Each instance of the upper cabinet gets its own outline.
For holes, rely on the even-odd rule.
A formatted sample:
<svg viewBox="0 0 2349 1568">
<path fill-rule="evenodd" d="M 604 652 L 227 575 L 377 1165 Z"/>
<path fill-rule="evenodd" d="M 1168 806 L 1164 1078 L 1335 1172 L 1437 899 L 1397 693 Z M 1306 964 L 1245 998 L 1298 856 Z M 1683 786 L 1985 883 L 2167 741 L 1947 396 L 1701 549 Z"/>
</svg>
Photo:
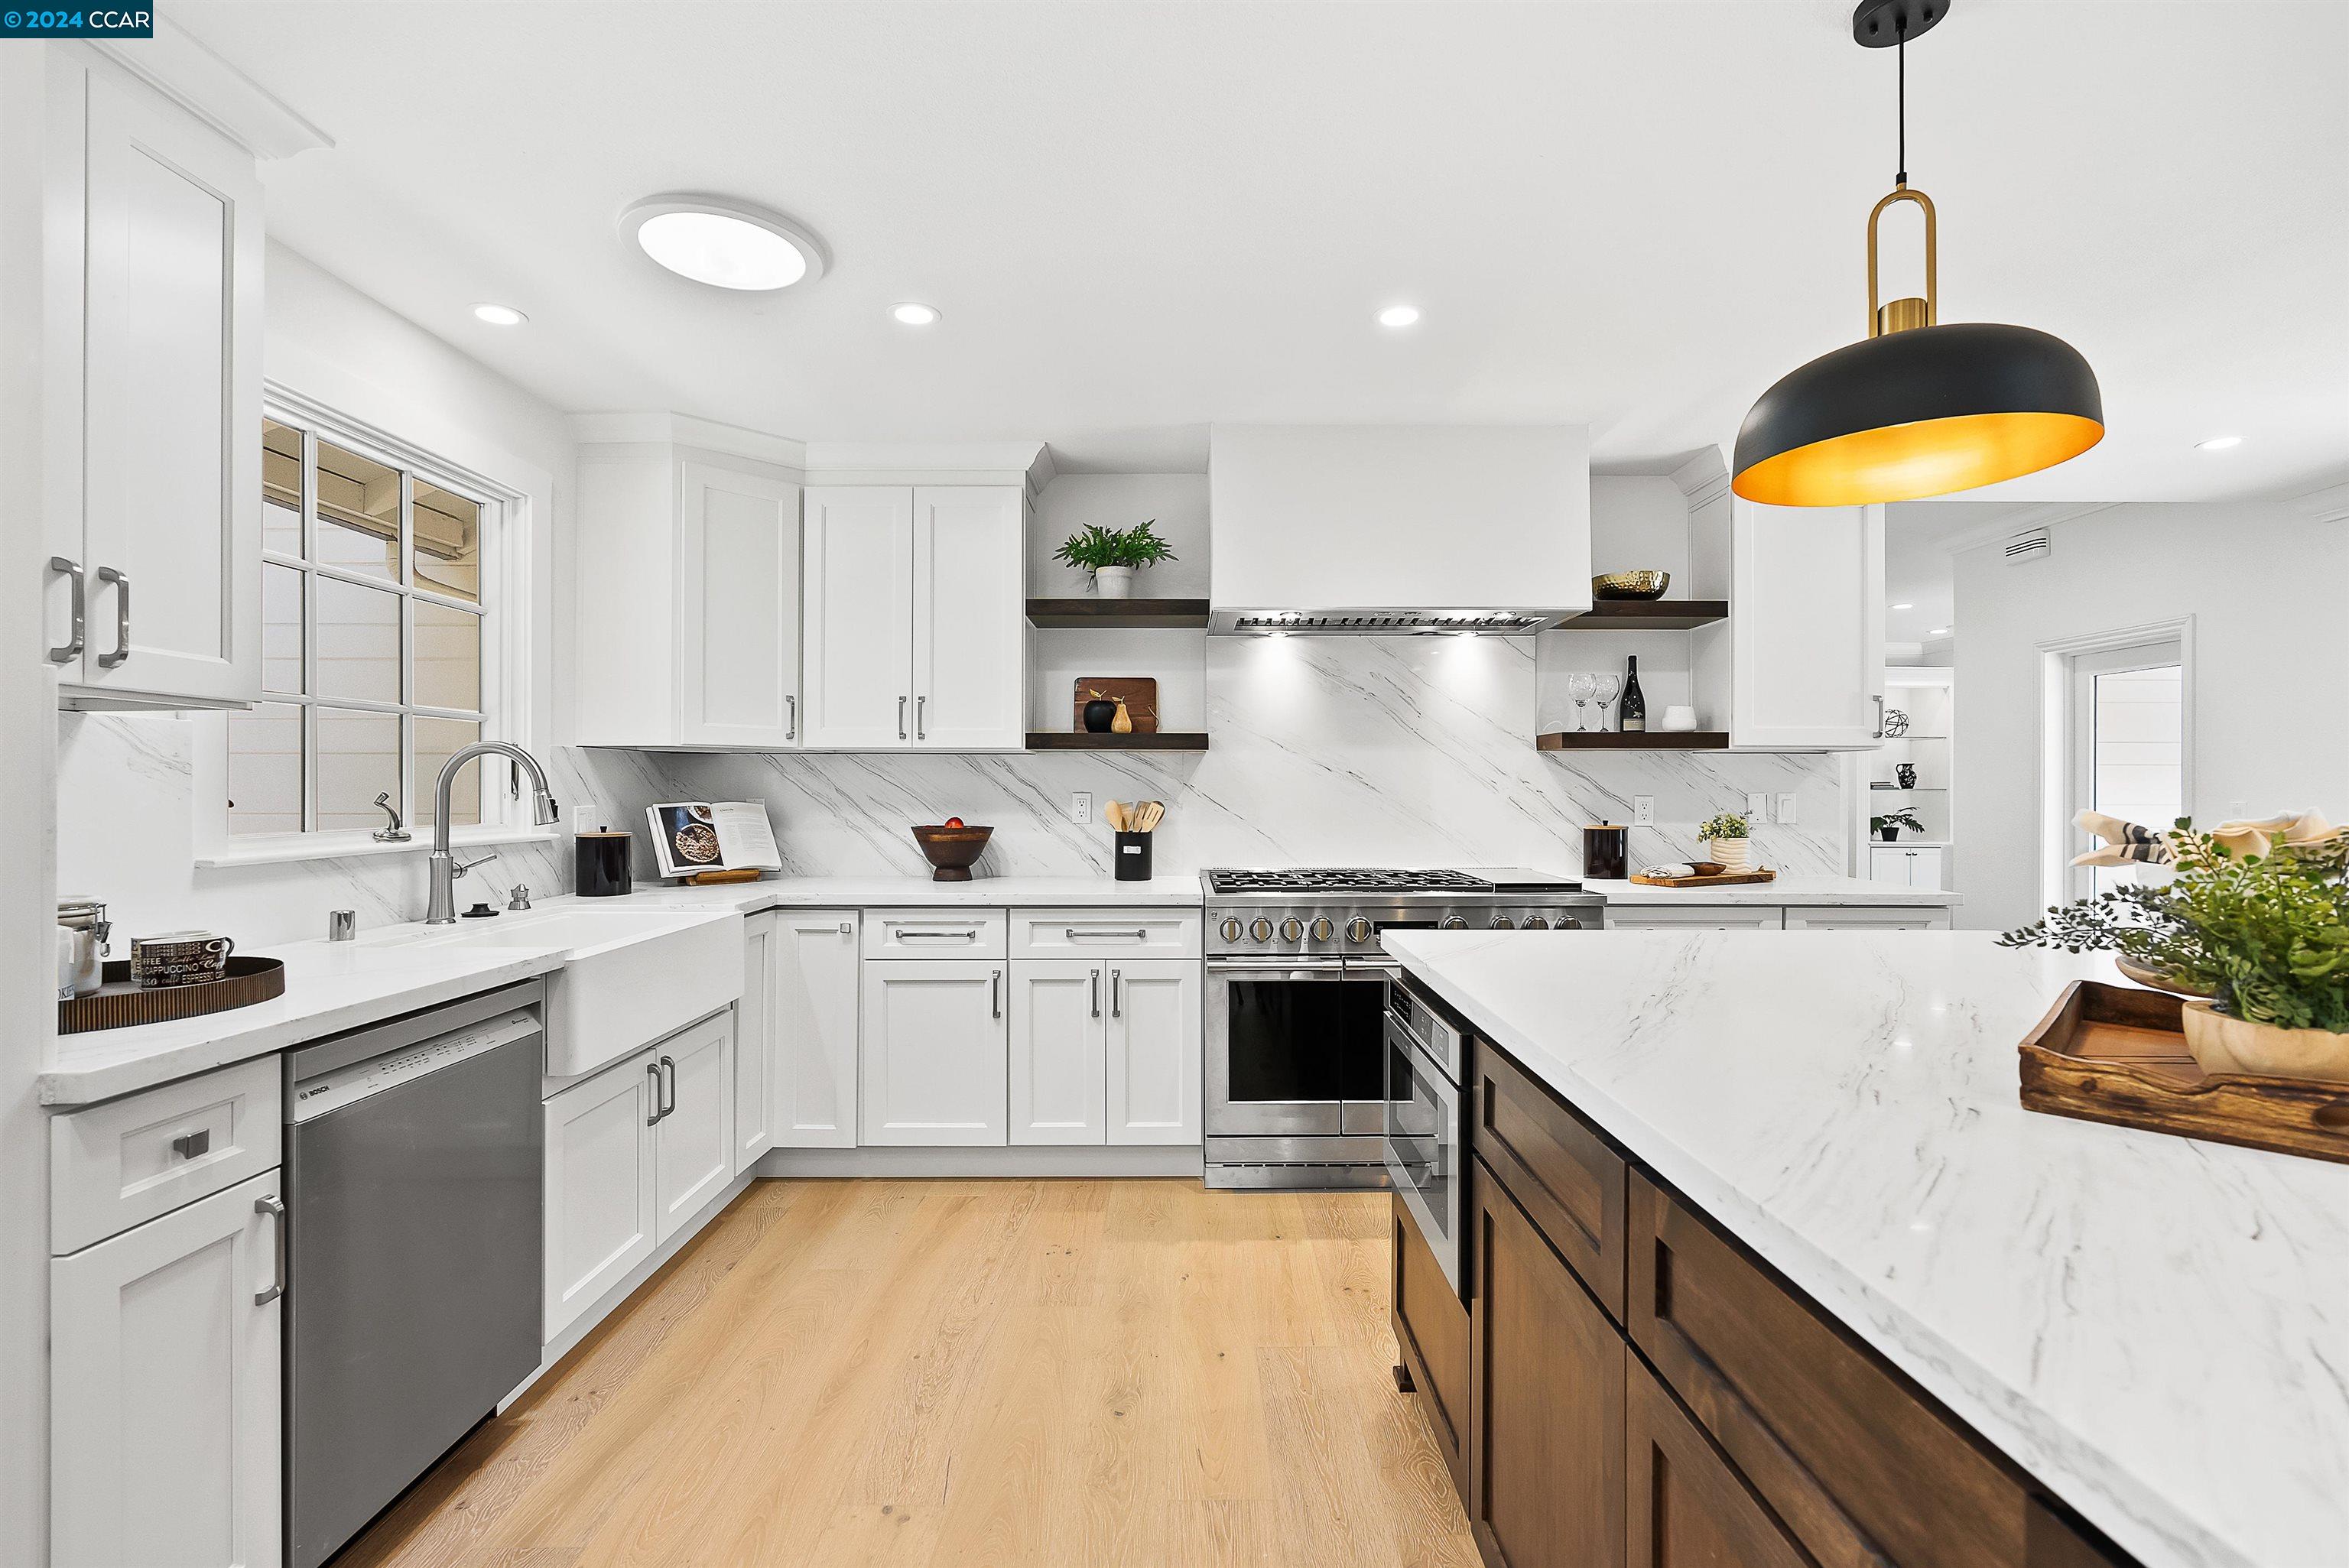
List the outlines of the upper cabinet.
<svg viewBox="0 0 2349 1568">
<path fill-rule="evenodd" d="M 1788 509 L 1733 500 L 1731 745 L 1743 748 L 1846 749 L 1872 748 L 1881 737 L 1885 573 L 1883 508 L 1878 507 Z"/>
<path fill-rule="evenodd" d="M 988 485 L 824 485 L 806 490 L 805 625 L 808 746 L 839 749 L 1019 750 L 1022 746 L 1027 631 L 1022 581 L 1025 496 L 1018 487 Z"/>
<path fill-rule="evenodd" d="M 44 158 L 47 331 L 43 398 L 57 465 L 49 512 L 53 578 L 46 603 L 62 707 L 180 709 L 244 706 L 259 696 L 263 219 L 255 157 L 156 90 L 86 51 L 55 48 L 48 61 Z"/>
<path fill-rule="evenodd" d="M 802 557 L 801 487 L 791 469 L 657 441 L 585 445 L 581 451 L 577 578 L 577 740 L 584 745 L 785 748 L 797 747 L 804 732 L 801 686 Z"/>
</svg>

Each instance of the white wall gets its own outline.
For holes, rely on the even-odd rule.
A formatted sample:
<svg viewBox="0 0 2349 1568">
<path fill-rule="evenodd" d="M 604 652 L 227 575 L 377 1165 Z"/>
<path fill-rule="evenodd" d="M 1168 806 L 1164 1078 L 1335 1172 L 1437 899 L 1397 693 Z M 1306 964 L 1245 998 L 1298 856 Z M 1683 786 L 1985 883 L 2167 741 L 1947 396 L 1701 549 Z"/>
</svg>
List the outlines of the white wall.
<svg viewBox="0 0 2349 1568">
<path fill-rule="evenodd" d="M 2189 812 L 2198 821 L 2313 807 L 2339 821 L 2349 814 L 2349 639 L 2343 634 L 2344 593 L 2349 590 L 2349 521 L 2318 521 L 2298 502 L 2117 505 L 2055 526 L 2051 558 L 2010 566 L 1995 541 L 1955 556 L 1956 655 L 1954 887 L 1964 895 L 1959 923 L 1982 929 L 2025 923 L 2040 911 L 2043 867 L 2057 851 L 2041 843 L 2042 643 L 2191 616 Z"/>
</svg>

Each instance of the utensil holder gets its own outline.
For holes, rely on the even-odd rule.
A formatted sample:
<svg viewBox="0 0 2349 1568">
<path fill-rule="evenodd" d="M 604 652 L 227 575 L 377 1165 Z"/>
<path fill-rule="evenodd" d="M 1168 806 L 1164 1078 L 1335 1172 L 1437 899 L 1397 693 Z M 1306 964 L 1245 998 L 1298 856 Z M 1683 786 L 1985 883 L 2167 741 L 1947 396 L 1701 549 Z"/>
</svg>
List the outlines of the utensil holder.
<svg viewBox="0 0 2349 1568">
<path fill-rule="evenodd" d="M 1146 881 L 1152 879 L 1152 832 L 1114 832 L 1114 881 Z"/>
</svg>

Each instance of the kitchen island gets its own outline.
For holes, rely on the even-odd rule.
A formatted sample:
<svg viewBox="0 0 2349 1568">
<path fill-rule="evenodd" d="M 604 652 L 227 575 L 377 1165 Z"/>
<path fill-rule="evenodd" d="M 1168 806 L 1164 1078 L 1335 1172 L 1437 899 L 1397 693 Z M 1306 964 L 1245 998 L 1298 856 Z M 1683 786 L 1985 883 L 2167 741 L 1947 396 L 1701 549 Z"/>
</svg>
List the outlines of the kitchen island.
<svg viewBox="0 0 2349 1568">
<path fill-rule="evenodd" d="M 1640 1205 L 1698 1212 L 2046 1491 L 2143 1563 L 2306 1568 L 2349 1563 L 2349 1167 L 2026 1113 L 2017 1103 L 2015 1046 L 2075 976 L 2111 976 L 2106 960 L 2001 950 L 1985 933 L 1826 933 L 1791 941 L 1735 932 L 1608 932 L 1569 944 L 1511 934 L 1392 934 L 1389 952 L 1630 1162 L 1630 1369 L 1641 1379 L 1642 1328 L 1666 1315 L 1640 1294 L 1668 1295 L 1661 1232 L 1642 1232 Z M 1672 1316 L 1713 1310 L 1713 1328 L 1733 1333 L 1738 1304 L 1700 1295 L 1702 1238 L 1683 1225 L 1690 1263 Z M 1724 1448 L 1785 1454 L 1773 1440 L 1714 1426 Z M 1940 1562 L 1998 1561 L 1952 1548 Z M 1477 1103 L 1480 1135 L 1495 1111 Z"/>
</svg>

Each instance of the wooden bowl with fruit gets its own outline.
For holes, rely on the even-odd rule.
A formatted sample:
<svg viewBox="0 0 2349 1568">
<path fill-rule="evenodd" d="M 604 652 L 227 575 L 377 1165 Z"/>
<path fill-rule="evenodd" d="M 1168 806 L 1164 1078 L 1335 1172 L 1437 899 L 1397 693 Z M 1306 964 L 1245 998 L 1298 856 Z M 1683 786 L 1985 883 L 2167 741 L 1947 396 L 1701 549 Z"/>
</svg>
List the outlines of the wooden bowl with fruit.
<svg viewBox="0 0 2349 1568">
<path fill-rule="evenodd" d="M 934 867 L 934 882 L 966 882 L 973 879 L 970 868 L 988 844 L 992 833 L 992 827 L 966 825 L 960 817 L 950 817 L 943 825 L 914 826 L 911 831 L 925 856 Z"/>
</svg>

